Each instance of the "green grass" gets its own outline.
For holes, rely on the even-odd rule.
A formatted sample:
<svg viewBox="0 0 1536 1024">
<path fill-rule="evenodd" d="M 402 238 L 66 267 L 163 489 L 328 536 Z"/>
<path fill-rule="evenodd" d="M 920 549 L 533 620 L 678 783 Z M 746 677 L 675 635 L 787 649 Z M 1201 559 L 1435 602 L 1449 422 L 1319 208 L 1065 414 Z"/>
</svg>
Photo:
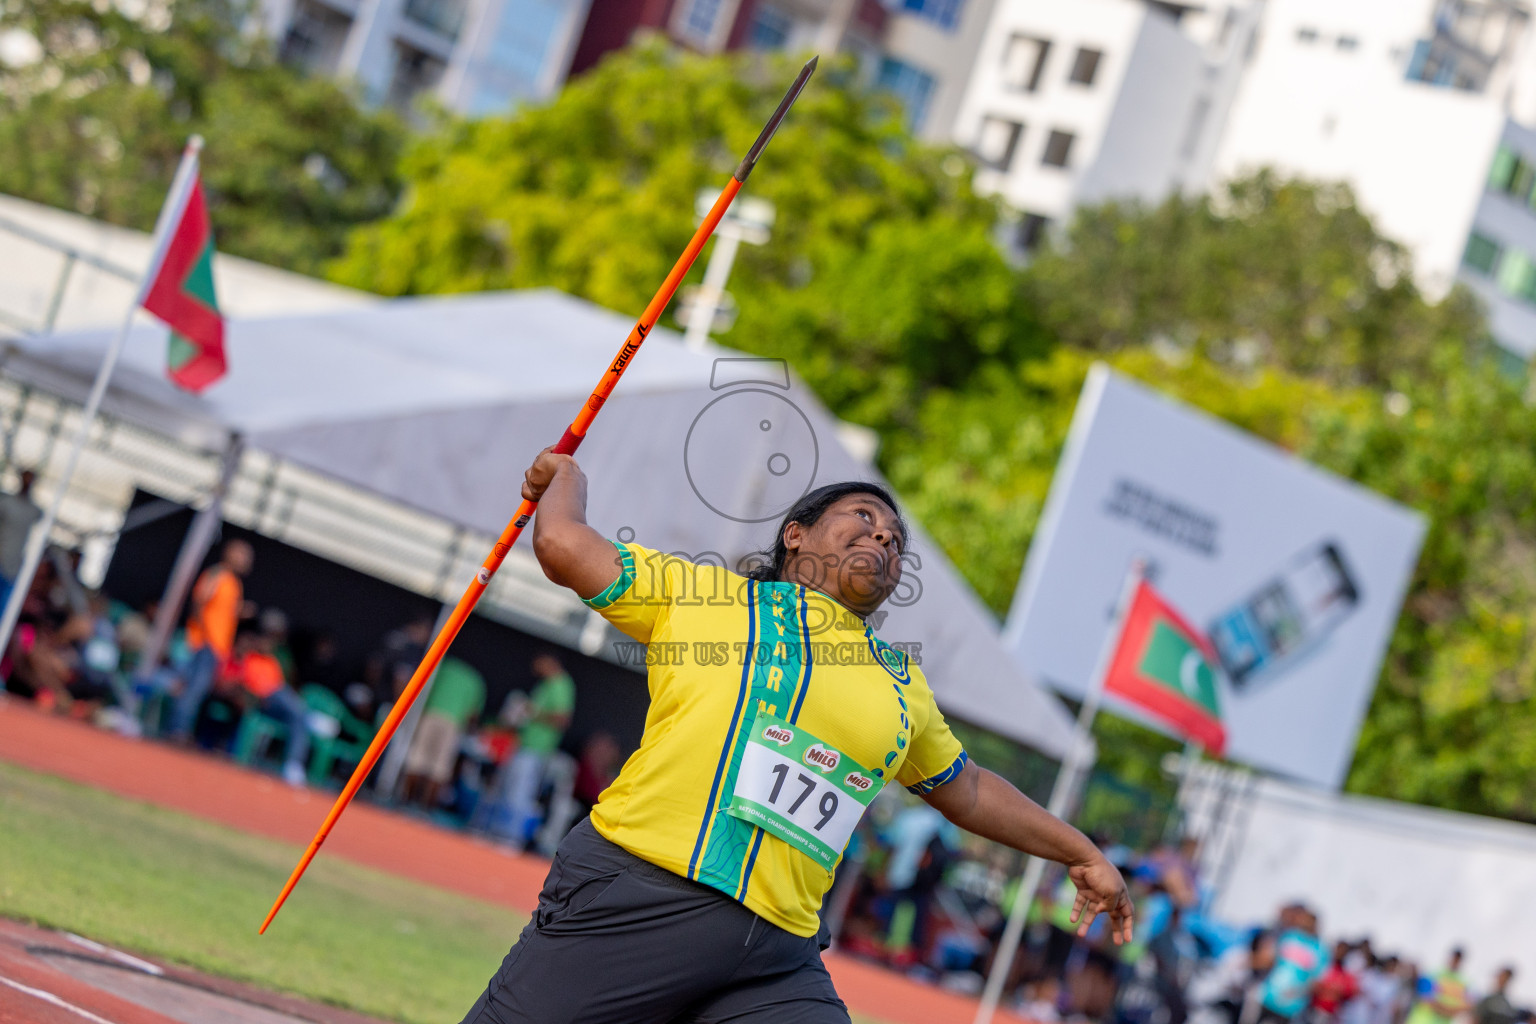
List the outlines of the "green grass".
<svg viewBox="0 0 1536 1024">
<path fill-rule="evenodd" d="M 0 915 L 79 933 L 117 947 L 408 1024 L 436 1024 L 459 1020 L 478 996 L 527 917 L 330 857 L 317 859 L 265 937 L 255 931 L 300 853 L 300 848 L 0 763 Z M 881 1024 L 875 1019 L 854 1015 L 855 1024 Z"/>
<path fill-rule="evenodd" d="M 439 1024 L 460 1019 L 483 988 L 527 918 L 510 911 L 330 858 L 318 859 L 265 937 L 255 931 L 302 850 L 104 792 L 0 764 L 0 914 L 79 933 L 113 945 L 408 1024 Z"/>
</svg>

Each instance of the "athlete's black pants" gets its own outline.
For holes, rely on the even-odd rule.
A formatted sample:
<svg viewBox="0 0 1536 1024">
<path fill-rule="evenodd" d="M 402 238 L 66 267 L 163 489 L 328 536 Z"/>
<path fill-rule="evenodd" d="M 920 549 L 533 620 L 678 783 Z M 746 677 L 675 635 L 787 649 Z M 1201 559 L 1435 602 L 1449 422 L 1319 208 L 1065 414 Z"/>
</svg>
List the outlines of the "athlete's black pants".
<svg viewBox="0 0 1536 1024">
<path fill-rule="evenodd" d="M 533 917 L 462 1024 L 723 1024 L 848 1024 L 849 1017 L 819 956 L 824 935 L 805 939 L 774 926 L 724 894 L 639 859 L 599 835 L 585 819 L 561 842 Z"/>
</svg>

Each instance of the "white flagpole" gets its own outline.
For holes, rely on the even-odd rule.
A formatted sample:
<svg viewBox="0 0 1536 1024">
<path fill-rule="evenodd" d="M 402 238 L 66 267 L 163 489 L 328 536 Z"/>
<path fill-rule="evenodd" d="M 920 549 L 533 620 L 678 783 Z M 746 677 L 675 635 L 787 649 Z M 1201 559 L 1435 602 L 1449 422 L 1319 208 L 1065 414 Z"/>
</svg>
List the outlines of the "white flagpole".
<svg viewBox="0 0 1536 1024">
<path fill-rule="evenodd" d="M 1078 716 L 1071 744 L 1057 774 L 1046 810 L 1058 818 L 1064 817 L 1077 791 L 1080 777 L 1091 764 L 1091 728 L 1101 703 L 1108 670 L 1120 639 L 1126 613 L 1145 570 L 1140 559 L 1132 563 L 1125 577 Z M 1042 880 L 1046 860 L 1037 856 L 1031 856 L 1012 905 L 973 1024 L 991 1024 L 1021 939 L 1025 918 Z"/>
<path fill-rule="evenodd" d="M 0 621 L 0 652 L 7 649 L 64 498 L 136 313 L 160 269 L 171 241 L 171 230 L 179 218 L 177 214 L 184 207 L 196 176 L 203 139 L 194 135 L 188 142 L 166 200 L 157 219 L 152 257 L 126 314 L 104 357 L 82 410 L 81 419 L 62 473 L 56 483 L 51 501 L 42 519 L 30 533 L 22 565 L 13 584 Z"/>
</svg>

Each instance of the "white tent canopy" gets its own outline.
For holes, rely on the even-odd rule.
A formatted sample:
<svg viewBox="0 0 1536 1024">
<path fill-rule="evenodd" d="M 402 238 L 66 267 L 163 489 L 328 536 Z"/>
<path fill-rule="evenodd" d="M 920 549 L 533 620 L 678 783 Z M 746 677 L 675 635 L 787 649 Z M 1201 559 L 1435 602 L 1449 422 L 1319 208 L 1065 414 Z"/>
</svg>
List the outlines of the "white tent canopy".
<svg viewBox="0 0 1536 1024">
<path fill-rule="evenodd" d="M 334 312 L 230 321 L 228 335 L 231 373 L 199 397 L 180 392 L 164 379 L 166 330 L 148 323 L 133 329 L 103 410 L 195 447 L 219 451 L 236 432 L 252 447 L 473 530 L 499 533 L 519 500 L 522 471 L 541 448 L 557 440 L 633 323 L 615 313 L 554 291 L 540 290 L 459 297 L 399 300 Z M 836 422 L 779 361 L 748 359 L 726 350 L 690 351 L 670 331 L 656 330 L 640 352 L 578 454 L 590 481 L 589 516 L 596 529 L 669 552 L 721 555 L 728 564 L 769 544 L 779 512 L 809 487 L 844 479 L 879 479 L 839 444 Z M 877 630 L 889 642 L 921 643 L 920 662 L 947 712 L 1060 758 L 1066 751 L 1073 724 L 1062 706 L 1023 674 L 998 642 L 996 622 L 932 541 L 918 529 L 904 585 Z M 5 354 L 5 374 L 75 401 L 84 395 L 110 336 L 104 330 L 16 340 Z"/>
</svg>

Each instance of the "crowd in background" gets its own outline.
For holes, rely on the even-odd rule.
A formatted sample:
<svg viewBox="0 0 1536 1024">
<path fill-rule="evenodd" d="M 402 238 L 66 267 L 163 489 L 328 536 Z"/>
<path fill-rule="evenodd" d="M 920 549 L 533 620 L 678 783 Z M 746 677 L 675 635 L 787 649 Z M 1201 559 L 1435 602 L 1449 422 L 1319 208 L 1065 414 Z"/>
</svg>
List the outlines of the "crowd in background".
<svg viewBox="0 0 1536 1024">
<path fill-rule="evenodd" d="M 338 785 L 353 768 L 420 663 L 433 634 L 433 619 L 421 616 L 385 633 L 359 670 L 339 659 L 336 639 L 322 630 L 290 638 L 288 617 L 281 608 L 259 608 L 245 597 L 244 583 L 256 559 L 250 543 L 231 539 L 192 585 L 184 610 L 156 645 L 157 603 L 131 608 L 79 583 L 79 555 L 50 545 L 26 594 L 17 626 L 0 662 L 5 691 L 57 713 L 94 721 L 118 732 L 216 752 L 278 772 L 291 785 Z M 561 749 L 575 708 L 576 685 L 556 655 L 545 651 L 531 661 L 535 683 L 526 691 L 513 689 L 498 709 L 488 709 L 486 681 L 476 668 L 452 655 L 442 661 L 418 710 L 396 734 L 405 758 L 396 771 L 374 770 L 368 782 L 372 796 L 451 826 L 475 828 L 516 849 L 535 847 L 548 853 L 616 775 L 622 753 L 613 737 L 601 732 L 588 736 L 575 757 Z M 30 499 L 31 473 L 23 472 L 17 492 L 0 495 L 0 607 L 21 567 L 28 533 L 41 514 Z"/>
<path fill-rule="evenodd" d="M 1005 983 L 1006 1000 L 1020 1013 L 1043 1024 L 1102 1022 L 1106 1024 L 1531 1024 L 1532 1010 L 1515 1006 L 1507 995 L 1514 968 L 1504 968 L 1490 979 L 1470 979 L 1461 974 L 1462 950 L 1452 949 L 1444 966 L 1422 964 L 1379 948 L 1363 935 L 1340 936 L 1327 946 L 1318 913 L 1299 903 L 1284 907 L 1263 927 L 1235 929 L 1208 915 L 1211 892 L 1198 867 L 1198 842 L 1189 838 L 1139 853 L 1099 835 L 1094 839 L 1123 871 L 1137 904 L 1135 940 L 1124 947 L 1112 944 L 1102 918 L 1080 939 L 1070 918 L 1075 890 L 1062 870 L 1050 875 L 1027 913 L 1024 939 Z M 827 904 L 840 951 L 880 962 L 959 991 L 978 993 L 991 969 L 1008 911 L 1018 897 L 1019 865 L 1011 852 L 962 833 L 924 803 L 897 791 L 881 794 L 855 837 Z"/>
</svg>

